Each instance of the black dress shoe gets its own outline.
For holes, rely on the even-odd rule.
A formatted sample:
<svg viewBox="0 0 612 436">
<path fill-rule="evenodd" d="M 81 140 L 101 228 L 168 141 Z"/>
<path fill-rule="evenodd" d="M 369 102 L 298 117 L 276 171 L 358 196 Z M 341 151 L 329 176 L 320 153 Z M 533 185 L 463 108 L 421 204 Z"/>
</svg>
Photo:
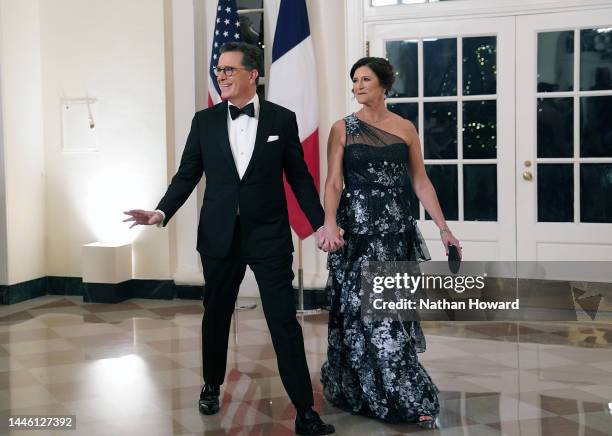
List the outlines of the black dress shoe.
<svg viewBox="0 0 612 436">
<path fill-rule="evenodd" d="M 298 435 L 326 435 L 334 433 L 335 429 L 333 425 L 324 423 L 316 412 L 311 409 L 305 411 L 297 414 L 295 422 L 295 433 Z"/>
<path fill-rule="evenodd" d="M 219 410 L 219 403 L 220 387 L 216 385 L 205 384 L 201 392 L 198 404 L 200 413 L 208 415 L 216 414 Z"/>
</svg>

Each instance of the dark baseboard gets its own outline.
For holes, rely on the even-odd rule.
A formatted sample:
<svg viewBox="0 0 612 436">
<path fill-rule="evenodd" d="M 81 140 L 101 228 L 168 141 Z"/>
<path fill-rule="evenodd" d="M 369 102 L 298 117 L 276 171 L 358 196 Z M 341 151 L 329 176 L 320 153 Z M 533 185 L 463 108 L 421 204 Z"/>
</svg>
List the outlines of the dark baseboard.
<svg viewBox="0 0 612 436">
<path fill-rule="evenodd" d="M 99 302 L 110 303 L 124 301 L 130 298 L 171 299 L 176 298 L 177 286 L 170 280 L 157 280 L 135 279 L 117 284 L 84 283 L 81 277 L 69 277 L 49 276 L 12 285 L 0 285 L 0 305 L 13 304 L 46 295 L 82 296 L 85 302 Z"/>
<path fill-rule="evenodd" d="M 203 293 L 203 286 L 199 285 L 178 285 L 174 284 L 175 294 L 175 298 L 182 299 L 186 299 L 201 300 Z"/>
<path fill-rule="evenodd" d="M 168 300 L 176 298 L 176 286 L 172 280 L 135 279 L 129 280 L 129 287 L 133 298 L 163 299 Z"/>
<path fill-rule="evenodd" d="M 83 300 L 87 302 L 102 303 L 116 303 L 133 298 L 163 299 L 168 300 L 175 298 L 175 286 L 173 282 L 169 280 L 132 279 L 121 283 L 115 284 L 87 283 L 83 283 Z"/>
<path fill-rule="evenodd" d="M 132 298 L 132 290 L 129 285 L 129 281 L 118 283 L 117 284 L 95 283 L 83 283 L 83 301 L 90 303 L 118 303 Z"/>
<path fill-rule="evenodd" d="M 304 309 L 307 310 L 318 309 L 323 308 L 327 306 L 327 299 L 325 289 L 304 289 Z M 298 289 L 294 288 L 294 299 L 296 308 L 299 308 L 299 293 Z"/>
<path fill-rule="evenodd" d="M 133 298 L 164 299 L 168 300 L 175 299 L 185 299 L 202 300 L 203 286 L 177 285 L 171 280 L 158 280 L 134 279 L 116 284 L 84 283 L 81 277 L 70 277 L 49 276 L 12 285 L 0 285 L 0 305 L 13 304 L 46 295 L 83 296 L 84 302 L 107 303 L 116 303 Z M 304 308 L 308 310 L 325 307 L 326 297 L 324 289 L 304 289 Z M 294 288 L 294 293 L 296 308 L 299 304 L 299 297 L 298 290 Z"/>
<path fill-rule="evenodd" d="M 0 286 L 0 301 L 2 305 L 14 304 L 41 296 L 47 295 L 47 277 L 40 278 L 27 281 L 12 285 L 6 285 Z"/>
<path fill-rule="evenodd" d="M 83 283 L 81 277 L 70 277 L 48 276 L 47 279 L 47 293 L 51 295 L 83 295 Z"/>
</svg>

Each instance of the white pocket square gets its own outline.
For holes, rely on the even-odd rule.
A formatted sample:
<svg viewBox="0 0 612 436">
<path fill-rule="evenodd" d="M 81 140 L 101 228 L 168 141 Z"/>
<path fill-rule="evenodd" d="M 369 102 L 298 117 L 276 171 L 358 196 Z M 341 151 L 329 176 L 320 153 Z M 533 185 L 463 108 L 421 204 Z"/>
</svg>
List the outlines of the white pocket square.
<svg viewBox="0 0 612 436">
<path fill-rule="evenodd" d="M 275 135 L 270 135 L 267 140 L 267 142 L 270 142 L 275 141 L 279 139 L 279 136 Z"/>
</svg>

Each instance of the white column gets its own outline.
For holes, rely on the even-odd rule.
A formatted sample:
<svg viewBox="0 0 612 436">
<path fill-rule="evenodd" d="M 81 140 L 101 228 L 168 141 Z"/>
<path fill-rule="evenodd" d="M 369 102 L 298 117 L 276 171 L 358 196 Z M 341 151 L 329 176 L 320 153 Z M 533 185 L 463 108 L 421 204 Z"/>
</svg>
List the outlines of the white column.
<svg viewBox="0 0 612 436">
<path fill-rule="evenodd" d="M 193 2 L 186 0 L 172 0 L 172 44 L 173 60 L 174 134 L 175 170 L 178 167 L 196 108 L 195 99 L 196 91 L 195 80 L 194 13 Z M 173 218 L 176 238 L 176 270 L 173 277 L 176 284 L 202 284 L 202 275 L 200 261 L 196 248 L 198 220 L 199 216 L 198 210 L 197 190 L 195 190 Z"/>
<path fill-rule="evenodd" d="M 43 122 L 41 55 L 40 22 L 39 0 L 26 0 L 20 1 L 0 0 L 0 58 L 2 105 L 1 150 L 2 148 L 0 196 L 3 205 L 0 209 L 0 246 L 5 248 L 0 248 L 0 262 L 5 284 L 14 284 L 46 276 L 45 233 L 46 199 Z"/>
<path fill-rule="evenodd" d="M 2 85 L 0 88 L 0 285 L 8 285 L 8 267 L 7 244 L 7 230 L 6 209 L 5 176 L 4 151 L 4 142 L 3 115 L 2 109 L 3 105 L 2 94 Z M 0 70 L 0 86 L 2 81 L 2 76 Z"/>
</svg>

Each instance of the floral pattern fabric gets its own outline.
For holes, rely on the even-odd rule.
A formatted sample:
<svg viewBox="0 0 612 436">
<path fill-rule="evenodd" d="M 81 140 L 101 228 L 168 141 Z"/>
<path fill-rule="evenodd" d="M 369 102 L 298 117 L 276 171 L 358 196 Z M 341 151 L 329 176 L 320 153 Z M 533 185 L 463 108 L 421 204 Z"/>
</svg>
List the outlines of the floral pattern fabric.
<svg viewBox="0 0 612 436">
<path fill-rule="evenodd" d="M 435 417 L 439 412 L 438 390 L 417 357 L 417 353 L 425 351 L 426 343 L 419 322 L 390 317 L 376 320 L 361 314 L 360 278 L 362 266 L 368 261 L 424 261 L 430 259 L 428 250 L 411 214 L 409 201 L 408 146 L 401 138 L 363 122 L 353 114 L 345 118 L 346 132 L 346 144 L 343 161 L 345 188 L 342 193 L 337 216 L 338 225 L 344 229 L 346 244 L 342 250 L 328 254 L 329 277 L 326 290 L 328 299 L 329 319 L 327 360 L 320 371 L 325 396 L 331 403 L 352 413 L 374 417 L 390 422 L 413 422 L 423 415 Z"/>
</svg>

